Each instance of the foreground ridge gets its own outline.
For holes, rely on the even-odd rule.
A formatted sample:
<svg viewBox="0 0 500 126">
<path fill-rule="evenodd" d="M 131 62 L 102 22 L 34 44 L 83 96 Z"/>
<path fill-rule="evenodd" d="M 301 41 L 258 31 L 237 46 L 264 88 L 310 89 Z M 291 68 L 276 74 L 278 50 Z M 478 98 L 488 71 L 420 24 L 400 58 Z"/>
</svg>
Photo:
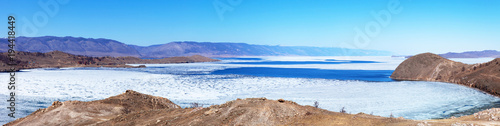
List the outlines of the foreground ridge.
<svg viewBox="0 0 500 126">
<path fill-rule="evenodd" d="M 499 109 L 492 109 L 480 112 L 473 115 L 451 119 L 437 120 L 427 120 L 423 121 L 415 120 L 408 120 L 401 117 L 397 118 L 390 118 L 371 115 L 362 113 L 352 114 L 334 112 L 310 106 L 303 106 L 291 101 L 287 101 L 282 99 L 276 100 L 271 100 L 264 98 L 250 98 L 233 100 L 220 105 L 213 105 L 209 107 L 182 108 L 165 98 L 143 94 L 128 89 L 126 92 L 119 95 L 100 100 L 86 102 L 74 101 L 54 102 L 50 107 L 38 110 L 27 116 L 5 124 L 6 126 L 25 125 L 340 125 L 425 125 L 429 124 L 436 125 L 466 124 L 483 125 L 500 125 L 500 122 L 494 121 L 500 119 L 500 113 Z"/>
<path fill-rule="evenodd" d="M 435 54 L 429 53 L 418 54 L 407 59 L 400 64 L 392 74 L 390 77 L 397 80 L 405 80 L 428 81 L 434 81 L 454 83 L 463 85 L 478 89 L 488 93 L 496 96 L 500 96 L 500 58 L 497 58 L 489 62 L 476 64 L 466 64 L 459 62 L 452 61 Z"/>
</svg>

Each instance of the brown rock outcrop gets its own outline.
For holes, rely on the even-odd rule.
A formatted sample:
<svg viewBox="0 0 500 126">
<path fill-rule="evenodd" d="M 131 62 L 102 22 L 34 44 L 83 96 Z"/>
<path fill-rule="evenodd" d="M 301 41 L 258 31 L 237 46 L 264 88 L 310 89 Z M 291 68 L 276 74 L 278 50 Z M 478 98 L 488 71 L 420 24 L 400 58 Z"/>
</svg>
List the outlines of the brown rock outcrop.
<svg viewBox="0 0 500 126">
<path fill-rule="evenodd" d="M 407 59 L 400 64 L 392 74 L 390 77 L 396 80 L 405 80 L 428 81 L 435 81 L 453 83 L 459 84 L 479 89 L 493 95 L 500 96 L 500 58 L 497 58 L 489 62 L 477 64 L 471 64 L 471 65 L 446 59 L 438 55 L 430 53 L 425 53 L 413 56 Z"/>
<path fill-rule="evenodd" d="M 417 124 L 413 120 L 394 119 L 359 113 L 361 114 L 350 114 L 333 112 L 309 106 L 303 106 L 291 101 L 287 101 L 269 100 L 265 98 L 248 98 L 246 99 L 230 101 L 220 105 L 215 105 L 205 108 L 194 108 L 171 110 L 166 109 L 160 110 L 145 111 L 134 114 L 122 115 L 108 121 L 97 124 L 99 125 L 201 125 L 285 125 L 386 125 Z"/>
<path fill-rule="evenodd" d="M 168 109 L 181 108 L 177 105 L 165 98 L 142 94 L 128 89 L 125 93 L 105 99 L 101 100 L 87 102 L 75 101 L 55 102 L 49 107 L 44 109 L 40 109 L 25 117 L 6 124 L 7 125 L 27 125 L 31 126 L 44 125 L 86 125 L 95 124 L 112 119 L 117 116 L 147 110 Z"/>
<path fill-rule="evenodd" d="M 219 105 L 215 105 L 205 108 L 200 107 L 194 108 L 181 108 L 165 98 L 158 97 L 142 94 L 128 89 L 125 93 L 105 99 L 101 100 L 86 102 L 76 101 L 54 102 L 52 106 L 34 112 L 26 117 L 4 124 L 8 126 L 21 125 L 96 125 L 100 126 L 119 125 L 320 125 L 337 126 L 354 125 L 358 126 L 373 125 L 377 126 L 422 125 L 448 125 L 460 123 L 469 124 L 479 124 L 498 125 L 500 122 L 481 118 L 488 118 L 492 115 L 496 118 L 500 111 L 487 110 L 473 115 L 458 118 L 441 120 L 428 120 L 420 121 L 401 118 L 389 118 L 365 114 L 364 113 L 352 114 L 333 112 L 310 106 L 303 106 L 291 101 L 281 100 L 271 100 L 264 98 L 255 98 L 239 99 Z"/>
<path fill-rule="evenodd" d="M 364 114 L 350 114 L 333 112 L 309 106 L 303 106 L 291 101 L 281 100 L 269 100 L 265 98 L 249 98 L 230 101 L 220 105 L 215 105 L 205 108 L 200 107 L 196 108 L 181 108 L 165 98 L 157 97 L 143 94 L 129 90 L 126 93 L 101 100 L 86 102 L 76 101 L 54 102 L 53 105 L 47 108 L 38 110 L 27 116 L 6 124 L 9 125 L 101 125 L 105 126 L 112 125 L 344 125 L 348 124 L 357 125 L 371 125 L 369 124 L 382 125 L 413 124 L 418 123 L 411 120 L 388 118 Z"/>
</svg>

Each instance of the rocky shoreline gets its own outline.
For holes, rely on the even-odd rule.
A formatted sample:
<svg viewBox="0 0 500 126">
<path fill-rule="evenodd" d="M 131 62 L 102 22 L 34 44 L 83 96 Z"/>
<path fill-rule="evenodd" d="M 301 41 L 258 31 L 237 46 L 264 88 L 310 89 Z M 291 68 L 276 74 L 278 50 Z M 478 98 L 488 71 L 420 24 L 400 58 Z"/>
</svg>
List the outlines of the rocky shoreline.
<svg viewBox="0 0 500 126">
<path fill-rule="evenodd" d="M 44 68 L 52 68 L 75 67 L 121 67 L 128 68 L 141 67 L 145 67 L 144 65 L 140 66 L 131 66 L 126 64 L 159 64 L 182 63 L 209 62 L 214 62 L 219 60 L 209 58 L 204 56 L 196 55 L 185 57 L 173 57 L 158 59 L 143 59 L 129 56 L 125 57 L 92 57 L 79 55 L 75 55 L 59 51 L 54 51 L 50 52 L 43 53 L 37 52 L 15 52 L 14 62 L 18 64 L 15 66 L 15 70 L 18 71 L 23 69 Z M 7 52 L 0 54 L 0 72 L 5 72 L 10 71 L 10 66 L 6 63 L 13 63 L 9 59 Z"/>
<path fill-rule="evenodd" d="M 400 64 L 392 74 L 390 78 L 397 80 L 431 81 L 445 82 L 459 84 L 467 86 L 481 90 L 495 96 L 500 96 L 500 58 L 497 58 L 489 62 L 484 63 L 472 64 L 466 64 L 459 62 L 454 61 L 447 59 L 435 54 L 429 53 L 418 54 L 407 59 Z"/>
<path fill-rule="evenodd" d="M 355 114 L 350 114 L 339 112 L 334 112 L 307 105 L 306 106 L 300 105 L 294 102 L 281 99 L 276 100 L 272 100 L 264 98 L 250 98 L 233 100 L 220 105 L 214 105 L 207 107 L 182 108 L 169 100 L 165 98 L 144 94 L 130 90 L 125 91 L 127 92 L 101 100 L 85 102 L 75 101 L 53 102 L 52 106 L 38 110 L 23 118 L 5 124 L 6 126 L 27 125 L 336 125 L 340 126 L 349 125 L 453 125 L 500 125 L 498 121 L 500 114 L 499 109 L 491 109 L 479 112 L 473 115 L 466 116 L 455 118 L 435 120 L 410 120 L 402 118 L 384 117 L 361 113 Z"/>
</svg>

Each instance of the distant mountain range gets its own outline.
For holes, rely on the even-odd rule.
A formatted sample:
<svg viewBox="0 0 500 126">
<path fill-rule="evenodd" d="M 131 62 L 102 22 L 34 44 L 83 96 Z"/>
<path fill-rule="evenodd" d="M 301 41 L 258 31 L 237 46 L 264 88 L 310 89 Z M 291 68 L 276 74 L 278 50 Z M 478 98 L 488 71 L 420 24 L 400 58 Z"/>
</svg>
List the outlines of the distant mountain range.
<svg viewBox="0 0 500 126">
<path fill-rule="evenodd" d="M 486 50 L 482 51 L 470 51 L 459 53 L 451 52 L 443 54 L 438 54 L 441 56 L 447 58 L 478 58 L 485 57 L 496 58 L 500 58 L 500 52 L 495 50 Z"/>
<path fill-rule="evenodd" d="M 46 36 L 42 37 L 17 37 L 15 43 L 16 44 L 15 49 L 17 51 L 36 52 L 40 52 L 44 53 L 59 50 L 67 53 L 79 55 L 94 56 L 129 56 L 140 57 L 141 55 L 134 47 L 114 40 L 106 39 L 79 38 L 73 37 L 61 37 Z M 7 46 L 0 46 L 0 51 L 5 52 L 8 50 Z M 5 38 L 0 39 L 0 43 L 6 45 L 7 41 Z"/>
<path fill-rule="evenodd" d="M 454 52 L 450 52 L 443 54 L 437 54 L 440 56 L 446 58 L 488 58 L 500 58 L 500 52 L 495 50 L 484 50 L 482 51 L 469 51 L 458 53 Z M 413 57 L 411 56 L 403 56 L 406 58 Z M 395 57 L 400 57 L 398 56 L 392 56 Z"/>
<path fill-rule="evenodd" d="M 20 51 L 35 52 L 48 52 L 56 50 L 78 55 L 95 56 L 130 56 L 146 58 L 158 58 L 178 56 L 184 56 L 199 55 L 211 57 L 247 56 L 341 56 L 345 55 L 352 56 L 368 56 L 391 55 L 391 53 L 386 51 L 354 49 L 350 49 L 331 47 L 317 47 L 295 46 L 281 46 L 255 45 L 243 43 L 222 43 L 200 42 L 172 42 L 158 45 L 146 46 L 128 45 L 118 41 L 109 39 L 99 39 L 76 37 L 64 37 L 45 36 L 41 37 L 16 37 L 16 50 Z M 0 52 L 6 52 L 8 49 L 6 38 L 0 38 L 0 43 L 6 46 L 0 46 Z"/>
</svg>

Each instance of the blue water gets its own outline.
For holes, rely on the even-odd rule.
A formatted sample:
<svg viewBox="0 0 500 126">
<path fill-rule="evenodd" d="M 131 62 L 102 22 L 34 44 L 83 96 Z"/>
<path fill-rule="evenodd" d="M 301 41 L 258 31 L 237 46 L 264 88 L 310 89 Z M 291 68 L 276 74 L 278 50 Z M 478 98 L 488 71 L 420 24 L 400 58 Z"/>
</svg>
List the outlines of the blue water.
<svg viewBox="0 0 500 126">
<path fill-rule="evenodd" d="M 243 60 L 247 61 L 258 60 L 264 60 L 261 58 L 241 58 L 236 57 L 232 58 L 216 58 L 214 59 L 225 60 Z"/>
<path fill-rule="evenodd" d="M 379 63 L 381 62 L 371 61 L 360 61 L 340 60 L 335 61 L 337 62 L 325 61 L 270 61 L 252 62 L 227 62 L 222 64 L 239 64 L 256 65 L 294 65 L 311 64 L 343 64 L 360 63 Z"/>
<path fill-rule="evenodd" d="M 453 84 L 448 85 L 434 82 L 406 81 L 395 81 L 389 78 L 394 70 L 342 70 L 303 68 L 297 68 L 297 65 L 310 64 L 321 64 L 325 66 L 341 64 L 376 64 L 385 62 L 380 62 L 364 60 L 347 60 L 325 59 L 321 61 L 273 61 L 268 59 L 258 58 L 219 58 L 222 62 L 202 63 L 197 64 L 153 65 L 143 68 L 115 68 L 93 67 L 61 69 L 55 68 L 46 68 L 45 71 L 100 70 L 135 71 L 156 74 L 165 74 L 182 75 L 178 81 L 182 81 L 182 85 L 199 85 L 203 88 L 211 89 L 202 84 L 207 84 L 211 87 L 224 87 L 220 90 L 227 88 L 232 90 L 239 89 L 231 87 L 237 87 L 242 85 L 232 85 L 234 81 L 226 81 L 223 79 L 238 79 L 246 76 L 269 77 L 281 77 L 275 78 L 256 79 L 265 84 L 266 82 L 261 80 L 271 80 L 268 88 L 259 88 L 259 92 L 245 92 L 225 97 L 221 97 L 220 101 L 224 101 L 233 100 L 237 97 L 275 97 L 291 99 L 305 105 L 318 99 L 322 99 L 321 104 L 330 110 L 339 110 L 334 107 L 338 104 L 346 105 L 348 109 L 353 109 L 367 113 L 379 110 L 394 110 L 395 115 L 413 119 L 447 118 L 453 116 L 469 115 L 475 112 L 494 107 L 500 107 L 500 101 L 495 99 L 491 99 L 489 95 L 477 95 L 477 92 L 466 90 L 462 90 L 463 88 Z M 289 78 L 322 78 L 313 80 L 327 81 L 334 83 L 342 83 L 342 81 L 334 81 L 328 80 L 355 80 L 346 85 L 333 86 L 325 89 L 324 87 L 317 88 L 313 86 L 307 89 L 283 88 L 288 90 L 283 92 L 275 91 L 271 88 L 274 81 L 280 82 Z M 62 101 L 69 100 L 96 100 L 89 98 L 78 98 L 72 97 L 65 98 L 27 97 L 19 96 L 19 116 L 23 117 L 40 108 L 44 108 L 50 106 L 52 102 L 58 100 Z M 434 107 L 440 109 L 436 115 L 435 109 L 427 108 L 412 109 L 410 108 L 402 108 L 397 105 L 391 106 L 391 103 L 398 104 L 404 104 Z M 13 120 L 0 118 L 0 125 Z M 216 76 L 212 77 L 209 75 L 243 75 L 241 76 Z M 384 112 L 389 113 L 393 111 L 383 111 L 375 114 L 384 115 Z M 99 91 L 89 87 L 84 91 Z M 304 84 L 311 84 L 317 81 L 310 82 L 306 79 Z M 156 83 L 147 84 L 144 85 L 154 87 Z M 457 96 L 459 100 L 454 99 L 453 95 Z M 288 65 L 292 67 L 281 68 Z M 0 112 L 6 111 L 6 109 L 2 109 Z M 1 105 L 6 106 L 4 101 Z M 77 96 L 81 96 L 78 94 L 71 94 Z M 351 92 L 348 95 L 344 92 Z M 327 98 L 322 98 L 325 96 L 330 96 Z M 100 74 L 98 73 L 88 73 L 91 74 Z M 447 100 L 451 102 L 442 102 Z M 158 80 L 150 80 L 153 82 Z M 316 92 L 310 90 L 316 90 Z"/>
<path fill-rule="evenodd" d="M 255 65 L 254 67 L 250 67 L 228 68 L 224 67 L 213 71 L 199 71 L 201 70 L 192 71 L 189 69 L 203 69 L 207 66 L 185 66 L 181 67 L 177 66 L 149 66 L 146 68 L 136 68 L 132 69 L 128 68 L 107 68 L 103 67 L 93 68 L 75 68 L 73 69 L 94 70 L 112 70 L 135 71 L 157 74 L 193 75 L 206 75 L 210 74 L 221 75 L 227 75 L 231 74 L 236 75 L 245 75 L 263 77 L 274 77 L 297 78 L 320 78 L 324 79 L 347 80 L 373 81 L 378 82 L 389 82 L 393 80 L 388 77 L 392 74 L 393 70 L 338 70 L 324 69 L 302 68 L 288 68 L 266 67 L 259 67 L 259 65 L 292 65 L 315 64 L 324 64 L 328 65 L 343 64 L 355 64 L 378 63 L 383 63 L 383 62 L 356 60 L 343 60 L 327 59 L 323 61 L 271 61 L 260 58 L 218 58 L 226 62 L 216 62 L 215 64 L 236 64 Z M 240 60 L 236 61 L 227 62 L 231 60 Z M 253 62 L 246 62 L 251 60 Z"/>
<path fill-rule="evenodd" d="M 222 75 L 227 75 L 231 74 L 236 75 L 245 75 L 263 77 L 274 77 L 297 78 L 320 78 L 324 79 L 347 80 L 373 81 L 378 82 L 389 82 L 394 80 L 389 78 L 393 71 L 394 70 L 336 70 L 324 69 L 302 68 L 287 68 L 265 67 L 258 67 L 258 65 L 292 65 L 315 64 L 355 64 L 378 63 L 383 63 L 383 62 L 356 60 L 343 60 L 327 59 L 323 61 L 271 61 L 260 58 L 218 58 L 224 61 L 234 60 L 238 60 L 240 61 L 228 62 L 219 62 L 215 64 L 237 64 L 256 65 L 253 67 L 225 68 L 213 71 L 190 71 L 190 69 L 204 69 L 206 66 L 201 67 L 197 66 L 185 66 L 181 67 L 177 66 L 149 66 L 146 68 L 136 68 L 132 69 L 126 68 L 105 68 L 101 67 L 97 68 L 73 68 L 76 69 L 93 70 L 104 69 L 145 72 L 149 73 L 158 74 L 192 75 L 205 75 L 209 74 Z M 251 60 L 253 62 L 246 62 Z"/>
<path fill-rule="evenodd" d="M 388 77 L 392 74 L 393 70 L 336 70 L 324 69 L 302 68 L 286 68 L 264 67 L 250 67 L 228 68 L 222 68 L 224 69 L 210 71 L 210 70 L 205 71 L 201 70 L 197 71 L 192 71 L 188 69 L 202 69 L 205 67 L 195 66 L 185 66 L 181 67 L 175 66 L 161 66 L 159 67 L 135 68 L 132 69 L 128 68 L 116 68 L 94 67 L 74 68 L 69 70 L 109 70 L 132 71 L 145 72 L 149 73 L 158 74 L 190 75 L 211 75 L 209 74 L 218 75 L 243 75 L 263 77 L 274 77 L 297 78 L 320 78 L 324 79 L 347 80 L 374 81 L 379 82 L 389 82 L 393 80 Z M 58 70 L 56 69 L 45 69 L 48 70 Z"/>
<path fill-rule="evenodd" d="M 246 75 L 266 77 L 275 77 L 298 78 L 321 78 L 326 79 L 347 80 L 356 80 L 369 81 L 388 82 L 393 80 L 389 78 L 393 71 L 394 70 L 325 70 L 321 69 L 299 68 L 280 68 L 258 67 L 244 67 L 240 68 L 230 68 L 222 70 L 213 71 L 209 74 L 224 75 L 231 74 Z"/>
<path fill-rule="evenodd" d="M 264 67 L 243 67 L 239 68 L 230 68 L 221 70 L 217 70 L 208 74 L 225 75 L 229 74 L 242 75 L 246 75 L 264 77 L 275 77 L 298 78 L 321 78 L 325 79 L 348 80 L 375 81 L 382 82 L 394 81 L 388 77 L 393 73 L 393 70 L 326 70 L 322 69 L 300 68 L 286 68 Z M 324 64 L 328 65 L 343 64 L 355 64 L 378 63 L 382 63 L 382 62 L 359 60 L 346 60 L 326 59 L 322 61 L 273 61 L 265 60 L 261 58 L 221 58 L 221 60 L 240 60 L 242 61 L 220 62 L 218 63 L 223 64 L 232 64 L 255 65 L 294 65 L 317 64 Z M 246 62 L 251 61 L 253 62 Z"/>
<path fill-rule="evenodd" d="M 329 59 L 324 60 L 327 61 L 334 61 L 339 62 L 354 63 L 384 63 L 382 62 L 370 61 L 356 60 L 343 60 Z"/>
</svg>

